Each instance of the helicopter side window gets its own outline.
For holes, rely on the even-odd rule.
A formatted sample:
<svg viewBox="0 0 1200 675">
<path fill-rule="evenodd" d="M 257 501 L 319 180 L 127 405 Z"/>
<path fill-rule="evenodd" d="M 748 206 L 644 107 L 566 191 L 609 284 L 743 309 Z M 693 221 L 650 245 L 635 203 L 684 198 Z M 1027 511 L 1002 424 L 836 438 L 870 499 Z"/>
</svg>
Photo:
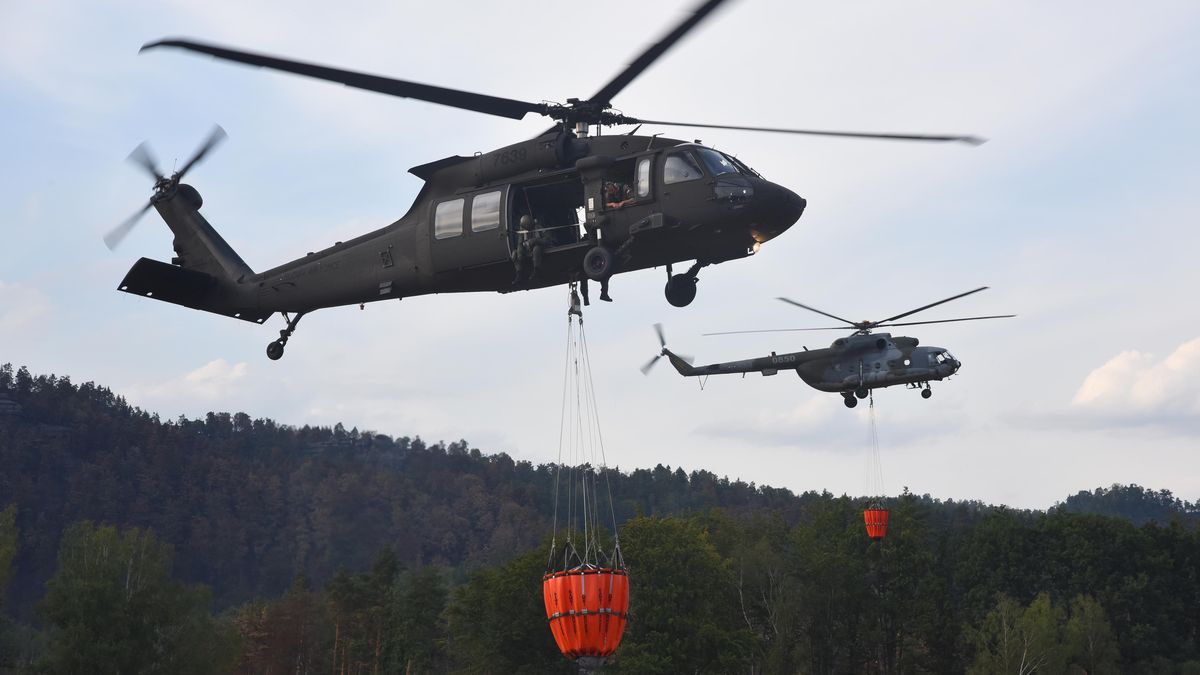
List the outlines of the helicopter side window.
<svg viewBox="0 0 1200 675">
<path fill-rule="evenodd" d="M 713 176 L 716 176 L 727 173 L 739 173 L 739 170 L 731 160 L 720 153 L 707 148 L 697 148 L 697 151 Z"/>
<path fill-rule="evenodd" d="M 702 171 L 690 153 L 680 152 L 667 155 L 664 167 L 664 184 L 671 184 L 699 179 L 702 175 Z"/>
<path fill-rule="evenodd" d="M 459 198 L 438 204 L 435 211 L 434 224 L 434 235 L 436 239 L 441 239 L 459 236 L 463 233 L 463 224 L 464 198 Z"/>
<path fill-rule="evenodd" d="M 647 197 L 650 193 L 650 181 L 651 157 L 644 157 L 638 161 L 636 173 L 636 193 L 638 197 Z"/>
<path fill-rule="evenodd" d="M 498 228 L 500 221 L 500 207 L 501 195 L 500 190 L 476 195 L 472 200 L 472 207 L 471 228 L 472 232 L 481 232 Z"/>
</svg>

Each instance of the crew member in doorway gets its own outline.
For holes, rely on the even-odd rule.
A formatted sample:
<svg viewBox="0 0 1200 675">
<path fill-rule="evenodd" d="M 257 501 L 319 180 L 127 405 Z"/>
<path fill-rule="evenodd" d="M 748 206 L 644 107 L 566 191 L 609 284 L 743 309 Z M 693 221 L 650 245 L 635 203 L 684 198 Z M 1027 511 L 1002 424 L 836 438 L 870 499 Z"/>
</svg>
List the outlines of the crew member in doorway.
<svg viewBox="0 0 1200 675">
<path fill-rule="evenodd" d="M 524 280 L 532 280 L 537 276 L 543 257 L 544 248 L 552 243 L 547 233 L 541 228 L 537 222 L 528 215 L 522 215 L 519 221 L 521 230 L 522 239 L 513 253 L 513 259 L 516 275 L 512 285 L 516 285 Z M 527 262 L 529 266 L 527 277 L 525 271 Z"/>
<path fill-rule="evenodd" d="M 632 201 L 632 189 L 628 184 L 612 181 L 606 181 L 604 187 L 604 198 L 606 209 L 617 209 L 621 208 Z"/>
</svg>

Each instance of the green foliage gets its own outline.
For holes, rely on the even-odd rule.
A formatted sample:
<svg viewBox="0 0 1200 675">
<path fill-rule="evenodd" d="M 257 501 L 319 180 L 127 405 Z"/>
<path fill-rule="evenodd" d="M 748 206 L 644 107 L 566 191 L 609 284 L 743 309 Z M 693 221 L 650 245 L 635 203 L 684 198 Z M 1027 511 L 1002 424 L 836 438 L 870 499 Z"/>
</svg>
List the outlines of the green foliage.
<svg viewBox="0 0 1200 675">
<path fill-rule="evenodd" d="M 96 664 L 127 663 L 153 643 L 159 670 L 180 624 L 196 636 L 233 625 L 242 640 L 237 672 L 571 672 L 548 631 L 540 594 L 545 552 L 538 544 L 550 529 L 554 468 L 483 454 L 464 442 L 431 444 L 351 429 L 290 427 L 236 412 L 163 422 L 97 385 L 0 366 L 0 496 L 21 508 L 0 517 L 0 563 L 9 548 L 2 532 L 16 532 L 17 559 L 0 570 L 11 574 L 5 613 L 27 623 L 46 588 L 47 639 L 13 620 L 0 621 L 0 669 L 19 667 L 43 651 L 45 669 L 68 671 L 75 645 Z M 999 626 L 1055 637 L 1049 664 L 1078 672 L 1186 672 L 1200 663 L 1200 540 L 1198 507 L 1162 491 L 1120 486 L 1083 493 L 1044 513 L 910 495 L 890 500 L 891 526 L 881 543 L 866 540 L 860 503 L 825 493 L 800 494 L 663 465 L 609 475 L 632 585 L 632 622 L 614 665 L 627 672 L 878 673 L 958 673 L 995 664 Z M 112 522 L 121 530 L 81 537 L 112 552 L 146 544 L 138 568 L 161 570 L 137 601 L 86 575 L 61 571 L 50 586 L 57 551 L 81 551 L 72 522 Z M 201 589 L 171 580 L 172 573 L 186 584 L 209 584 L 228 621 L 209 618 Z M 195 663 L 228 662 L 226 637 L 211 639 L 216 651 Z"/>
<path fill-rule="evenodd" d="M 1004 674 L 1025 675 L 1033 673 L 1060 673 L 1065 671 L 1065 655 L 1061 642 L 1060 627 L 1063 612 L 1053 607 L 1048 594 L 1042 593 L 1025 609 L 1012 598 L 1001 595 L 995 607 L 986 617 L 981 628 L 974 635 L 977 649 L 975 662 L 968 671 L 971 675 L 1000 675 Z"/>
<path fill-rule="evenodd" d="M 631 580 L 631 602 L 629 624 L 614 663 L 619 671 L 633 673 L 724 672 L 738 669 L 754 649 L 754 635 L 738 613 L 736 580 L 730 563 L 722 558 L 699 523 L 672 519 L 642 517 L 628 521 L 622 533 L 622 544 Z"/>
<path fill-rule="evenodd" d="M 56 673 L 93 673 L 99 665 L 115 673 L 195 673 L 224 672 L 235 655 L 229 630 L 212 619 L 209 613 L 210 598 L 206 588 L 186 586 L 170 579 L 172 551 L 149 532 L 133 528 L 122 533 L 112 526 L 95 526 L 87 522 L 71 527 L 62 539 L 58 572 L 49 582 L 41 610 L 51 627 L 49 647 L 39 668 Z"/>
<path fill-rule="evenodd" d="M 14 503 L 0 512 L 0 609 L 4 606 L 7 589 L 12 577 L 14 559 L 16 555 L 19 540 L 16 522 L 16 507 Z"/>
<path fill-rule="evenodd" d="M 1092 675 L 1115 675 L 1120 673 L 1118 645 L 1107 617 L 1106 613 L 1100 603 L 1090 596 L 1080 595 L 1071 600 L 1070 617 L 1066 624 L 1064 637 L 1073 667 L 1078 671 Z"/>
<path fill-rule="evenodd" d="M 454 666 L 453 672 L 477 674 L 504 673 L 516 675 L 533 675 L 545 673 L 570 673 L 575 671 L 558 650 L 548 626 L 542 592 L 542 577 L 545 572 L 547 548 L 526 553 L 499 567 L 476 571 L 457 591 L 447 612 L 448 626 L 447 650 Z"/>
<path fill-rule="evenodd" d="M 1103 608 L 1093 597 L 1078 595 L 1070 602 L 1069 611 L 1062 607 L 1055 607 L 1048 593 L 1039 593 L 1026 608 L 1011 597 L 1001 594 L 994 609 L 986 616 L 981 626 L 971 633 L 977 648 L 975 661 L 968 672 L 977 675 L 1006 674 L 1026 675 L 1033 673 L 1080 673 L 1088 675 L 1108 675 L 1121 672 L 1117 645 Z"/>
<path fill-rule="evenodd" d="M 1154 522 L 1165 525 L 1175 520 L 1185 520 L 1193 523 L 1200 522 L 1200 501 L 1193 503 L 1186 502 L 1176 497 L 1168 490 L 1152 491 L 1136 484 L 1126 485 L 1113 484 L 1110 488 L 1097 488 L 1091 492 L 1081 491 L 1057 505 L 1058 509 L 1072 512 L 1097 514 L 1123 518 L 1137 525 Z"/>
<path fill-rule="evenodd" d="M 406 575 L 392 590 L 397 602 L 393 602 L 390 623 L 396 637 L 396 645 L 389 653 L 385 669 L 390 672 L 444 672 L 447 660 L 444 652 L 447 630 L 444 614 L 449 598 L 445 577 L 440 568 L 426 567 Z"/>
</svg>

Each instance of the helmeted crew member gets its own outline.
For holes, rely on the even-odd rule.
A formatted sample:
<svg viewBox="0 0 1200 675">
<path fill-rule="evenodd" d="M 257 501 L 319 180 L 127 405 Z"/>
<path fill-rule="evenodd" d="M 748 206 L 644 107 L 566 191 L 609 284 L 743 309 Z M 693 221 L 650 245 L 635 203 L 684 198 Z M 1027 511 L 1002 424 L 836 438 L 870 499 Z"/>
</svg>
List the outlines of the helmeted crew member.
<svg viewBox="0 0 1200 675">
<path fill-rule="evenodd" d="M 606 209 L 616 209 L 621 208 L 632 201 L 632 189 L 628 184 L 611 181 L 606 181 L 604 185 L 604 198 Z"/>
<path fill-rule="evenodd" d="M 543 257 L 544 248 L 553 242 L 546 232 L 528 215 L 523 215 L 520 219 L 521 233 L 523 237 L 512 254 L 516 273 L 513 284 L 519 283 L 525 275 L 525 261 L 532 262 L 527 279 L 531 280 L 536 277 Z"/>
</svg>

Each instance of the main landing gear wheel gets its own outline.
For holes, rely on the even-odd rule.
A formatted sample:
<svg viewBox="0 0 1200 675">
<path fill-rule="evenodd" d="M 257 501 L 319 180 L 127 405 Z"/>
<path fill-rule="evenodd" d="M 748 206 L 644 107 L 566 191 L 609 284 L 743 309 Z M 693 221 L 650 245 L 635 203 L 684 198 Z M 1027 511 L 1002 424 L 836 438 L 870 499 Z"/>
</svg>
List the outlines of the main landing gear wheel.
<svg viewBox="0 0 1200 675">
<path fill-rule="evenodd" d="M 929 387 L 921 390 L 921 397 L 925 399 L 929 399 L 932 395 L 932 391 Z"/>
<path fill-rule="evenodd" d="M 855 390 L 854 395 L 859 399 L 866 399 L 869 394 L 869 390 L 865 387 L 860 387 Z"/>
<path fill-rule="evenodd" d="M 279 360 L 283 356 L 287 342 L 290 337 L 294 332 L 298 323 L 305 313 L 303 312 L 299 313 L 293 318 L 289 318 L 288 314 L 284 311 L 283 316 L 288 325 L 284 329 L 280 331 L 280 338 L 268 344 L 266 350 L 267 355 L 270 360 Z"/>
<path fill-rule="evenodd" d="M 583 262 L 584 273 L 590 279 L 594 281 L 599 281 L 611 275 L 613 263 L 613 254 L 608 248 L 601 245 L 598 245 L 591 248 L 585 255 Z"/>
<path fill-rule="evenodd" d="M 858 403 L 858 399 L 850 394 L 843 394 L 844 403 L 847 408 L 855 408 Z"/>
<path fill-rule="evenodd" d="M 682 308 L 690 304 L 696 296 L 699 270 L 709 264 L 698 260 L 683 274 L 673 274 L 672 264 L 667 263 L 666 270 L 668 280 L 664 290 L 667 301 L 673 306 Z"/>
<path fill-rule="evenodd" d="M 665 287 L 665 295 L 669 304 L 676 307 L 686 307 L 695 299 L 697 292 L 697 278 L 685 274 L 678 274 L 670 277 Z"/>
</svg>

